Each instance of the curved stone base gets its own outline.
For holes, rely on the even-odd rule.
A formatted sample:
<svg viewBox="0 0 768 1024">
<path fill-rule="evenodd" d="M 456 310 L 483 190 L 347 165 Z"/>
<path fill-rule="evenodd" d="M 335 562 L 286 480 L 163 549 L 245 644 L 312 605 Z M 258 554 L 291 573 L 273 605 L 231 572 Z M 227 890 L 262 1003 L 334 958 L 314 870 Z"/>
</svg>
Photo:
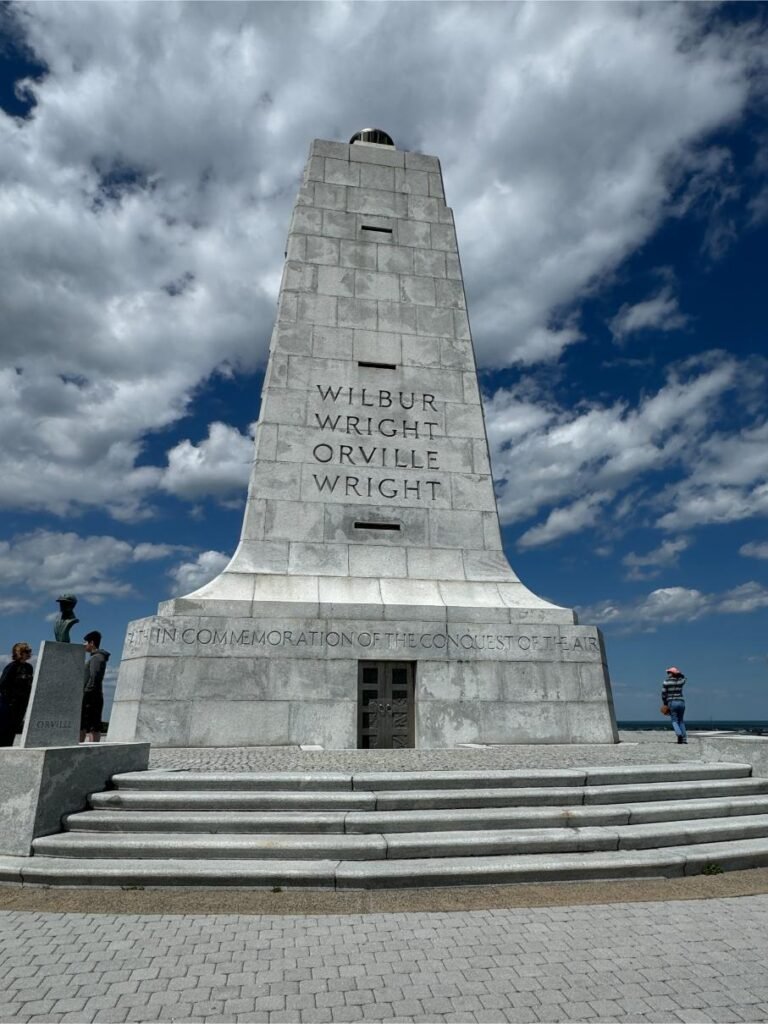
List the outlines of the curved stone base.
<svg viewBox="0 0 768 1024">
<path fill-rule="evenodd" d="M 180 599 L 162 606 L 170 613 L 136 621 L 129 626 L 110 726 L 111 740 L 143 739 L 161 746 L 201 746 L 318 744 L 326 748 L 354 748 L 357 744 L 358 664 L 359 660 L 415 662 L 414 744 L 418 748 L 448 747 L 466 743 L 615 743 L 618 739 L 602 638 L 596 627 L 575 625 L 568 609 L 430 605 L 369 607 L 359 605 L 228 602 Z"/>
</svg>

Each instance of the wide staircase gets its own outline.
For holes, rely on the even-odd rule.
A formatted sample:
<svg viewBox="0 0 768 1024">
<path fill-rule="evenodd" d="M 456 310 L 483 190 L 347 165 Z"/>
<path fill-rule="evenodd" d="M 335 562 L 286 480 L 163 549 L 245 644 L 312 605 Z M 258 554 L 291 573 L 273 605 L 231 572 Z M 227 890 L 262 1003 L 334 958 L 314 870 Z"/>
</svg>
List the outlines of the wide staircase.
<svg viewBox="0 0 768 1024">
<path fill-rule="evenodd" d="M 114 776 L 113 789 L 90 796 L 90 809 L 64 818 L 62 833 L 37 839 L 23 873 L 25 883 L 141 886 L 212 885 L 349 889 L 673 876 L 768 865 L 768 778 L 754 778 L 748 764 L 684 762 L 583 769 L 478 771 L 338 772 L 251 772 L 145 771 Z"/>
</svg>

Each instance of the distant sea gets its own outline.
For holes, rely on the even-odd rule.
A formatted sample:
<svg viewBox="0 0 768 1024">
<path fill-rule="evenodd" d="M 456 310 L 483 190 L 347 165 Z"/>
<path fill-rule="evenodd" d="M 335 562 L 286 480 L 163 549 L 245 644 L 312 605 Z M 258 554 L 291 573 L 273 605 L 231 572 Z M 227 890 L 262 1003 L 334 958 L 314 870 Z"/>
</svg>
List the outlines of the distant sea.
<svg viewBox="0 0 768 1024">
<path fill-rule="evenodd" d="M 705 720 L 686 719 L 686 729 L 694 731 L 708 731 L 719 730 L 768 736 L 768 721 L 762 720 L 751 721 L 739 720 L 704 719 Z M 653 720 L 618 720 L 618 728 L 623 730 L 656 731 L 670 730 L 671 726 L 668 718 L 660 717 Z"/>
</svg>

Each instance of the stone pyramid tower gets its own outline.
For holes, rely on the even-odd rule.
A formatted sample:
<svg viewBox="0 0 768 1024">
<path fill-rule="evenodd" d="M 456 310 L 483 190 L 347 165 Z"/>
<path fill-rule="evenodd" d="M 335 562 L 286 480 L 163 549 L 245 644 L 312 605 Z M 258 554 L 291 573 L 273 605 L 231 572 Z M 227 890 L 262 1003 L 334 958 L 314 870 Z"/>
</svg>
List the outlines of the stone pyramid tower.
<svg viewBox="0 0 768 1024">
<path fill-rule="evenodd" d="M 576 625 L 574 612 L 539 599 L 518 580 L 503 552 L 452 210 L 445 203 L 439 159 L 396 149 L 385 133 L 368 130 L 347 143 L 314 140 L 291 221 L 241 540 L 227 569 L 196 593 L 161 604 L 158 615 L 129 625 L 110 730 L 110 739 L 148 739 L 160 745 L 318 744 L 327 747 L 452 746 L 459 743 L 615 742 L 617 734 L 602 641 L 596 628 Z"/>
</svg>

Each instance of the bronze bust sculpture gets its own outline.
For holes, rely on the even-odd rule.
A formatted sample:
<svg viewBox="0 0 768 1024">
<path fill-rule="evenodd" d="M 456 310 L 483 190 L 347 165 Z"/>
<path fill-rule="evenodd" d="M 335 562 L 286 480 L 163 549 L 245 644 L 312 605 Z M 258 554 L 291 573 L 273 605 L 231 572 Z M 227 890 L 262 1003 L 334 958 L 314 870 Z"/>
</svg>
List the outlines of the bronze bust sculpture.
<svg viewBox="0 0 768 1024">
<path fill-rule="evenodd" d="M 80 621 L 74 615 L 74 608 L 77 603 L 77 597 L 71 594 L 64 594 L 56 598 L 61 611 L 54 622 L 54 632 L 55 640 L 59 642 L 70 643 L 70 632 L 73 626 Z"/>
</svg>

